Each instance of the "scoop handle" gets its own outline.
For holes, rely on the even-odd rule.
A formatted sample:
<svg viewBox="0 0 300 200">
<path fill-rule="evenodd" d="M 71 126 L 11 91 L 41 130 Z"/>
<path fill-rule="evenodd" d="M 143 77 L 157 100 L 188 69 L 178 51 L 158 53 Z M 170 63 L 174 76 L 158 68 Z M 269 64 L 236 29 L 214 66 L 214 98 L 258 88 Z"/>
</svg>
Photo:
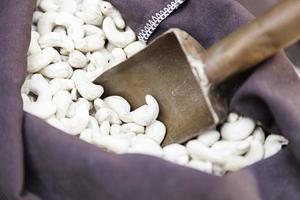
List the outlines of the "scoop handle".
<svg viewBox="0 0 300 200">
<path fill-rule="evenodd" d="M 300 0 L 283 0 L 263 15 L 246 25 L 214 45 L 205 52 L 202 56 L 208 80 L 213 84 L 218 84 L 230 77 L 253 67 L 257 64 L 270 57 L 277 52 L 295 42 L 300 38 Z"/>
</svg>

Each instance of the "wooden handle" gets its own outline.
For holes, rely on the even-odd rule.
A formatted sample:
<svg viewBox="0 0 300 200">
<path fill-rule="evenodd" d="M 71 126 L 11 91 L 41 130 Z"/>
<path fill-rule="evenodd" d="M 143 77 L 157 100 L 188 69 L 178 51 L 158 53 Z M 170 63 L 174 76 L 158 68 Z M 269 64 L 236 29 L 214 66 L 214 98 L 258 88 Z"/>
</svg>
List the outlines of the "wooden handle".
<svg viewBox="0 0 300 200">
<path fill-rule="evenodd" d="M 300 37 L 300 0 L 283 0 L 282 2 L 274 6 L 271 10 L 240 29 L 214 45 L 204 53 L 203 60 L 207 76 L 211 83 L 216 84 L 223 82 L 226 79 L 240 72 L 242 72 L 253 67 L 257 64 L 268 58 L 280 50 L 297 41 Z"/>
</svg>

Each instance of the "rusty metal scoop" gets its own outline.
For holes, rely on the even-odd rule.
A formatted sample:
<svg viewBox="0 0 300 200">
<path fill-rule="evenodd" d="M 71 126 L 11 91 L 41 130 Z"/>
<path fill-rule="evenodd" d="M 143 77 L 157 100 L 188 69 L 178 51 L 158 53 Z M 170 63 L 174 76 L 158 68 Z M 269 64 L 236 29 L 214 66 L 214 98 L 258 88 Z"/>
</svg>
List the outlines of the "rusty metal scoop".
<svg viewBox="0 0 300 200">
<path fill-rule="evenodd" d="M 274 7 L 267 13 L 227 37 L 206 51 L 201 46 L 198 42 L 185 32 L 178 29 L 172 29 L 164 34 L 154 41 L 143 50 L 119 65 L 107 71 L 96 79 L 95 83 L 100 84 L 105 88 L 105 96 L 112 95 L 119 95 L 125 98 L 135 107 L 143 105 L 145 95 L 150 94 L 154 96 L 158 101 L 160 105 L 160 114 L 159 119 L 165 123 L 167 127 L 167 135 L 162 145 L 165 145 L 176 142 L 183 142 L 202 133 L 208 129 L 212 128 L 217 124 L 223 120 L 227 113 L 226 104 L 222 99 L 222 95 L 215 91 L 213 86 L 221 83 L 228 78 L 236 74 L 244 71 L 254 66 L 295 41 L 300 37 L 300 0 L 285 0 Z"/>
</svg>

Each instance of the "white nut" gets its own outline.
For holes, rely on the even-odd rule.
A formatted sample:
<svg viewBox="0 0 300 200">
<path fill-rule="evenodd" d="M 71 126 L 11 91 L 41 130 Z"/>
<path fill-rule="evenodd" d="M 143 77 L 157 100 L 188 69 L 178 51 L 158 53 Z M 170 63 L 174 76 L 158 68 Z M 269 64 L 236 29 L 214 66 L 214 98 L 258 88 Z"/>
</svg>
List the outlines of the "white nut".
<svg viewBox="0 0 300 200">
<path fill-rule="evenodd" d="M 100 7 L 102 1 L 88 0 L 83 0 L 81 9 L 82 11 L 76 13 L 76 16 L 80 18 L 87 24 L 93 25 L 100 26 L 103 20 L 103 16 L 101 12 Z"/>
<path fill-rule="evenodd" d="M 49 65 L 46 67 L 42 69 L 40 73 L 45 76 L 52 79 L 55 78 L 70 78 L 68 77 L 72 76 L 73 70 L 71 66 L 66 62 L 57 62 L 57 63 Z"/>
<path fill-rule="evenodd" d="M 236 122 L 239 118 L 239 115 L 236 113 L 230 113 L 228 116 L 227 121 L 230 123 Z"/>
<path fill-rule="evenodd" d="M 121 63 L 122 62 L 126 60 L 126 55 L 123 49 L 119 48 L 116 48 L 112 50 L 111 54 L 112 56 L 109 63 L 110 68 Z"/>
<path fill-rule="evenodd" d="M 47 123 L 56 128 L 60 130 L 65 132 L 66 131 L 61 122 L 54 116 L 51 117 L 47 119 L 46 120 Z"/>
<path fill-rule="evenodd" d="M 97 51 L 104 47 L 105 43 L 105 39 L 100 35 L 91 35 L 89 36 L 84 37 L 86 38 L 76 39 L 75 42 L 75 48 L 83 52 L 92 52 Z"/>
<path fill-rule="evenodd" d="M 42 35 L 39 39 L 39 43 L 41 47 L 41 48 L 52 47 L 57 47 L 62 48 L 69 52 L 72 52 L 74 49 L 74 45 L 72 40 L 67 36 L 63 34 L 56 32 L 53 32 Z"/>
<path fill-rule="evenodd" d="M 50 81 L 50 85 L 52 93 L 54 94 L 61 90 L 64 90 L 69 91 L 73 89 L 74 87 L 75 89 L 75 85 L 73 81 L 74 80 L 68 79 L 53 79 Z"/>
<path fill-rule="evenodd" d="M 108 16 L 112 18 L 116 26 L 120 29 L 124 29 L 125 27 L 125 22 L 122 17 L 120 13 L 111 3 L 104 1 L 101 4 L 101 12 L 106 16 Z"/>
<path fill-rule="evenodd" d="M 136 37 L 134 32 L 129 28 L 127 27 L 125 31 L 126 32 L 119 31 L 116 26 L 112 18 L 110 17 L 106 17 L 103 22 L 103 30 L 108 40 L 113 44 L 120 48 L 123 48 L 134 41 L 135 41 Z"/>
<path fill-rule="evenodd" d="M 60 61 L 60 57 L 58 52 L 54 49 L 50 47 L 48 48 L 46 48 L 39 52 L 35 54 L 33 54 L 27 57 L 27 71 L 30 73 L 34 73 L 39 71 L 47 66 L 51 63 L 59 62 Z"/>
<path fill-rule="evenodd" d="M 240 156 L 230 156 L 226 158 L 226 163 L 221 167 L 226 171 L 235 171 L 245 167 L 249 165 L 250 165 L 250 163 L 248 159 L 244 157 Z"/>
<path fill-rule="evenodd" d="M 147 46 L 143 43 L 139 41 L 136 41 L 128 45 L 124 48 L 124 50 L 128 58 L 132 56 L 140 51 L 146 47 Z"/>
<path fill-rule="evenodd" d="M 59 11 L 62 12 L 66 12 L 72 14 L 74 14 L 76 12 L 77 8 L 78 4 L 77 6 L 77 1 L 75 0 L 61 0 L 60 3 L 60 7 Z"/>
<path fill-rule="evenodd" d="M 264 158 L 267 158 L 272 156 L 279 152 L 282 148 L 282 146 L 286 145 L 288 144 L 288 140 L 282 136 L 278 135 L 276 135 L 270 134 L 266 139 L 264 146 L 265 150 L 265 154 Z"/>
<path fill-rule="evenodd" d="M 121 134 L 121 125 L 117 124 L 113 124 L 110 129 L 110 134 L 112 135 L 116 135 Z"/>
<path fill-rule="evenodd" d="M 193 159 L 205 161 L 207 161 L 218 164 L 224 164 L 226 160 L 226 158 L 222 155 L 215 152 L 208 147 L 201 143 L 200 141 L 196 140 L 190 140 L 186 145 L 187 150 Z"/>
<path fill-rule="evenodd" d="M 98 98 L 94 100 L 94 106 L 96 111 L 97 111 L 102 108 L 107 108 L 108 106 L 102 99 Z"/>
<path fill-rule="evenodd" d="M 65 118 L 61 119 L 61 121 L 63 125 L 66 129 L 67 133 L 68 133 L 72 135 L 77 135 L 81 133 L 87 127 L 89 120 L 89 109 L 90 107 L 88 102 L 86 99 L 80 98 L 75 104 L 75 115 L 71 118 Z"/>
<path fill-rule="evenodd" d="M 93 141 L 93 131 L 90 129 L 86 129 L 80 134 L 79 138 L 84 141 L 90 143 L 94 142 Z"/>
<path fill-rule="evenodd" d="M 55 19 L 55 24 L 58 25 L 66 27 L 69 38 L 70 37 L 76 41 L 76 40 L 84 37 L 83 23 L 80 19 L 69 13 L 63 12 L 59 13 L 58 13 Z"/>
<path fill-rule="evenodd" d="M 156 120 L 155 122 L 146 127 L 145 134 L 147 136 L 151 138 L 159 144 L 161 144 L 165 137 L 166 133 L 166 126 L 161 122 Z"/>
<path fill-rule="evenodd" d="M 264 148 L 263 144 L 259 141 L 255 139 L 254 138 L 251 142 L 249 151 L 245 154 L 245 158 L 248 159 L 250 164 L 254 163 L 263 159 L 264 157 Z"/>
<path fill-rule="evenodd" d="M 99 109 L 96 113 L 95 116 L 95 117 L 100 125 L 103 121 L 108 121 L 113 124 L 121 124 L 121 122 L 116 112 L 115 112 L 111 109 L 107 107 Z"/>
<path fill-rule="evenodd" d="M 122 117 L 130 112 L 131 107 L 127 100 L 122 97 L 118 96 L 109 96 L 104 99 L 104 102 L 113 110 L 117 113 L 121 120 L 122 120 Z"/>
<path fill-rule="evenodd" d="M 74 51 L 70 53 L 68 61 L 71 66 L 75 68 L 83 68 L 87 65 L 87 61 L 88 62 L 86 57 L 82 52 L 75 50 Z"/>
<path fill-rule="evenodd" d="M 138 124 L 143 126 L 147 126 L 151 124 L 157 119 L 159 112 L 159 106 L 156 100 L 153 96 L 149 95 L 146 95 L 145 99 L 147 104 L 140 107 L 133 111 L 128 114 L 128 119 L 131 119 L 133 123 L 134 122 Z M 127 120 L 126 122 L 128 122 Z"/>
<path fill-rule="evenodd" d="M 105 34 L 103 30 L 100 28 L 96 26 L 92 25 L 85 24 L 87 25 L 83 25 L 84 33 L 85 31 L 85 36 L 95 35 L 99 35 L 104 38 L 105 38 Z"/>
<path fill-rule="evenodd" d="M 240 117 L 237 121 L 230 123 L 226 123 L 222 126 L 221 131 L 222 138 L 226 140 L 242 140 L 246 138 L 253 132 L 255 127 L 255 123 L 252 119 L 245 117 Z"/>
<path fill-rule="evenodd" d="M 40 0 L 39 6 L 41 10 L 46 12 L 49 11 L 58 11 L 59 9 L 59 1 L 57 0 Z"/>
<path fill-rule="evenodd" d="M 155 141 L 148 137 L 143 135 L 137 135 L 132 141 L 132 142 L 131 146 L 128 151 L 130 153 L 139 153 L 146 154 L 154 156 L 161 157 L 163 156 L 163 152 L 162 149 Z"/>
<path fill-rule="evenodd" d="M 56 115 L 57 119 L 60 119 L 65 118 L 66 114 L 71 103 L 72 102 L 71 95 L 69 92 L 62 90 L 56 93 L 53 98 L 53 101 L 56 105 L 57 110 L 56 111 Z"/>
<path fill-rule="evenodd" d="M 35 31 L 31 31 L 31 38 L 29 47 L 28 52 L 29 55 L 39 53 L 41 50 L 40 46 L 38 42 L 39 37 L 40 37 L 39 33 Z"/>
<path fill-rule="evenodd" d="M 207 146 L 210 146 L 217 142 L 220 138 L 220 133 L 218 131 L 214 130 L 210 131 L 208 131 L 204 133 L 197 137 L 198 140 L 202 143 Z"/>
<path fill-rule="evenodd" d="M 170 144 L 172 145 L 168 145 L 163 148 L 163 157 L 168 160 L 175 163 L 182 165 L 184 165 L 188 163 L 189 159 L 188 153 L 186 149 L 183 145 L 179 144 Z"/>
<path fill-rule="evenodd" d="M 86 99 L 91 101 L 95 99 L 100 97 L 103 94 L 104 90 L 102 86 L 94 84 L 95 83 L 90 82 L 86 76 L 86 72 L 85 72 L 81 70 L 78 70 L 74 71 L 72 79 L 73 79 L 77 89 L 80 95 Z"/>
<path fill-rule="evenodd" d="M 121 125 L 120 129 L 121 133 L 127 133 L 131 132 L 138 133 L 144 133 L 145 131 L 144 127 L 136 124 L 134 123 L 129 123 Z"/>
<path fill-rule="evenodd" d="M 186 164 L 186 166 L 202 171 L 207 173 L 212 174 L 213 170 L 213 166 L 211 162 L 205 161 L 196 160 L 192 160 Z"/>
<path fill-rule="evenodd" d="M 37 25 L 37 29 L 39 34 L 42 35 L 52 32 L 52 31 L 55 26 L 55 22 L 54 24 L 56 18 L 58 14 L 59 13 L 53 12 L 45 12 L 40 18 Z"/>
<path fill-rule="evenodd" d="M 257 140 L 263 144 L 264 144 L 265 140 L 265 134 L 262 128 L 258 127 L 258 129 L 257 127 L 253 133 L 253 138 Z"/>
<path fill-rule="evenodd" d="M 93 143 L 102 148 L 104 148 L 108 150 L 119 154 L 122 153 L 126 153 L 128 149 L 130 144 L 128 140 L 120 138 L 113 136 L 109 136 L 101 135 L 101 136 L 94 139 L 93 138 Z"/>
</svg>

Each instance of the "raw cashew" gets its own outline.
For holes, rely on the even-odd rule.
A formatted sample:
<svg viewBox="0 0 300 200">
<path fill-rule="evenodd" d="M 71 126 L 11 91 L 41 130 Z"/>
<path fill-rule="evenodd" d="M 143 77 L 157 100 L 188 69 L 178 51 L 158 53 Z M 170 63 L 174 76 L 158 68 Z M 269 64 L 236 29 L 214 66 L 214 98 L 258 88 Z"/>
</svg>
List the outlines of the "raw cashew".
<svg viewBox="0 0 300 200">
<path fill-rule="evenodd" d="M 39 37 L 40 37 L 39 33 L 35 31 L 31 31 L 31 38 L 29 47 L 28 52 L 29 55 L 39 53 L 41 50 L 40 46 L 38 42 Z"/>
<path fill-rule="evenodd" d="M 45 76 L 49 78 L 68 78 L 72 76 L 73 70 L 71 66 L 66 62 L 58 62 L 54 64 L 52 64 L 42 69 L 40 73 Z"/>
<path fill-rule="evenodd" d="M 84 141 L 89 143 L 93 143 L 93 131 L 90 129 L 85 129 L 79 136 L 80 139 Z"/>
<path fill-rule="evenodd" d="M 127 27 L 125 31 L 126 32 L 119 31 L 116 26 L 112 18 L 110 17 L 106 17 L 103 22 L 103 30 L 108 40 L 113 44 L 120 48 L 124 48 L 125 47 L 129 44 L 133 42 L 136 38 L 135 34 L 131 29 Z"/>
<path fill-rule="evenodd" d="M 75 50 L 74 51 L 70 53 L 68 61 L 71 66 L 75 68 L 83 68 L 87 65 L 87 61 L 88 62 L 86 57 L 82 52 Z"/>
<path fill-rule="evenodd" d="M 40 0 L 40 2 L 39 6 L 41 9 L 42 10 L 46 12 L 49 11 L 58 11 L 59 9 L 60 0 Z"/>
<path fill-rule="evenodd" d="M 147 105 L 144 105 L 129 113 L 126 118 L 127 118 L 125 122 L 131 122 L 127 120 L 129 120 L 143 126 L 147 126 L 151 124 L 157 119 L 159 112 L 159 106 L 156 100 L 153 96 L 147 94 L 145 98 Z"/>
<path fill-rule="evenodd" d="M 59 62 L 61 58 L 60 57 L 58 52 L 54 49 L 50 47 L 48 48 L 46 48 L 39 52 L 35 54 L 28 56 L 27 61 L 27 71 L 30 73 L 34 73 L 39 71 L 47 66 L 51 63 Z"/>
<path fill-rule="evenodd" d="M 75 0 L 61 0 L 60 4 L 60 8 L 59 10 L 60 12 L 64 12 L 68 13 L 73 14 L 77 11 L 77 1 Z"/>
<path fill-rule="evenodd" d="M 186 149 L 183 145 L 179 144 L 170 144 L 172 145 L 168 145 L 163 148 L 163 157 L 168 160 L 175 163 L 182 165 L 184 165 L 188 163 L 189 159 L 188 153 Z"/>
<path fill-rule="evenodd" d="M 83 0 L 81 11 L 76 13 L 76 16 L 80 18 L 87 24 L 96 25 L 96 26 L 100 26 L 103 20 L 103 16 L 100 8 L 102 1 L 90 0 Z"/>
<path fill-rule="evenodd" d="M 111 55 L 112 53 L 112 58 L 110 60 L 109 64 L 110 68 L 126 60 L 126 55 L 124 51 L 125 50 L 123 50 L 120 48 L 116 48 L 112 50 Z"/>
<path fill-rule="evenodd" d="M 96 111 L 97 111 L 102 108 L 107 108 L 108 106 L 102 99 L 98 98 L 94 100 L 94 106 Z"/>
<path fill-rule="evenodd" d="M 110 135 L 116 135 L 121 134 L 121 125 L 117 124 L 113 124 L 110 129 Z"/>
<path fill-rule="evenodd" d="M 161 144 L 164 138 L 165 138 L 166 132 L 166 126 L 161 122 L 156 120 L 156 121 L 151 124 L 150 125 L 146 127 L 145 134 L 147 136 L 151 138 L 159 144 Z"/>
<path fill-rule="evenodd" d="M 121 120 L 122 120 L 122 117 L 130 112 L 131 107 L 129 103 L 123 97 L 117 96 L 109 96 L 104 99 L 104 102 L 113 110 L 117 113 Z"/>
<path fill-rule="evenodd" d="M 102 86 L 94 84 L 95 83 L 90 82 L 86 76 L 86 72 L 85 72 L 81 70 L 76 70 L 75 72 L 74 70 L 73 76 L 72 78 L 80 95 L 86 99 L 91 101 L 95 99 L 100 97 L 103 94 L 104 90 Z"/>
<path fill-rule="evenodd" d="M 50 81 L 50 84 L 51 90 L 53 93 L 54 94 L 58 92 L 60 90 L 66 90 L 68 91 L 73 89 L 74 87 L 75 89 L 75 85 L 73 81 L 74 80 L 68 79 L 54 79 Z"/>
<path fill-rule="evenodd" d="M 198 140 L 202 143 L 207 146 L 210 146 L 217 142 L 220 138 L 220 133 L 218 131 L 214 130 L 210 131 L 208 131 L 204 133 L 197 137 Z"/>
<path fill-rule="evenodd" d="M 124 124 L 120 126 L 120 132 L 123 133 L 127 133 L 131 132 L 138 133 L 144 133 L 145 131 L 144 127 L 136 124 L 134 123 L 126 123 L 128 124 Z"/>
<path fill-rule="evenodd" d="M 213 166 L 211 162 L 206 161 L 194 160 L 190 160 L 192 161 L 188 162 L 186 166 L 202 171 L 210 174 L 213 172 Z"/>
<path fill-rule="evenodd" d="M 63 34 L 56 32 L 52 32 L 42 35 L 39 39 L 39 43 L 41 47 L 41 48 L 52 47 L 59 47 L 64 49 L 68 51 L 68 52 L 72 52 L 74 49 L 74 45 L 72 40 L 67 36 Z"/>
<path fill-rule="evenodd" d="M 84 29 L 85 36 L 95 35 L 99 35 L 103 38 L 105 38 L 106 37 L 104 31 L 100 28 L 96 26 L 92 25 L 85 24 L 87 25 L 83 25 L 83 29 Z"/>
<path fill-rule="evenodd" d="M 43 119 L 46 119 L 53 115 L 56 111 L 56 106 L 52 101 L 52 95 L 49 83 L 47 82 L 43 76 L 39 74 L 34 74 L 28 82 L 28 87 L 31 92 L 38 96 L 36 102 L 31 102 L 29 98 L 26 94 L 22 94 L 23 102 L 23 108 L 25 111 L 30 113 Z"/>
<path fill-rule="evenodd" d="M 75 42 L 75 48 L 83 52 L 93 52 L 99 50 L 104 47 L 105 43 L 105 39 L 100 35 L 91 35 L 84 38 L 76 39 Z"/>
<path fill-rule="evenodd" d="M 96 112 L 95 117 L 100 125 L 103 121 L 108 121 L 113 124 L 121 124 L 121 121 L 118 116 L 116 112 L 111 109 L 107 107 L 105 107 L 100 109 Z"/>
<path fill-rule="evenodd" d="M 252 164 L 258 161 L 263 159 L 264 157 L 264 147 L 263 145 L 259 140 L 253 139 L 251 142 L 249 151 L 245 154 L 245 158 L 249 160 L 250 164 Z"/>
<path fill-rule="evenodd" d="M 124 50 L 128 58 L 132 56 L 140 51 L 146 47 L 147 46 L 143 43 L 139 41 L 135 41 L 137 42 L 134 42 L 128 45 L 124 48 Z"/>
<path fill-rule="evenodd" d="M 253 135 L 254 139 L 255 139 L 262 143 L 263 145 L 265 141 L 265 134 L 262 128 L 258 127 L 258 129 L 257 127 L 253 133 Z"/>
<path fill-rule="evenodd" d="M 61 121 L 63 125 L 66 129 L 67 133 L 68 133 L 72 135 L 77 135 L 81 133 L 87 127 L 89 120 L 89 109 L 90 107 L 88 101 L 82 98 L 80 98 L 75 104 L 75 115 L 71 118 L 65 118 L 61 119 Z"/>
<path fill-rule="evenodd" d="M 57 119 L 61 119 L 66 117 L 66 114 L 71 103 L 72 102 L 71 95 L 69 92 L 62 90 L 56 93 L 53 98 L 53 101 L 56 105 L 57 110 L 56 111 L 56 117 Z"/>
<path fill-rule="evenodd" d="M 65 26 L 67 30 L 68 36 L 75 40 L 76 42 L 76 40 L 84 37 L 83 23 L 81 20 L 69 13 L 63 12 L 59 13 L 58 13 L 55 19 L 55 23 L 56 25 Z"/>
<path fill-rule="evenodd" d="M 187 150 L 193 159 L 199 160 L 212 162 L 218 164 L 223 164 L 226 162 L 226 158 L 223 155 L 219 154 L 203 144 L 200 141 L 196 140 L 190 140 L 186 145 Z"/>
<path fill-rule="evenodd" d="M 94 139 L 93 138 L 93 143 L 102 148 L 104 148 L 108 150 L 119 154 L 122 153 L 126 153 L 128 149 L 130 144 L 128 140 L 116 137 L 117 136 L 108 136 L 102 135 L 98 137 Z"/>
<path fill-rule="evenodd" d="M 224 141 L 219 141 L 212 145 L 211 150 L 222 153 L 224 155 L 240 155 L 244 154 L 249 150 L 251 142 L 253 138 L 252 136 L 251 136 L 246 139 L 241 141 L 230 141 L 222 140 Z"/>
<path fill-rule="evenodd" d="M 149 155 L 161 157 L 163 154 L 162 148 L 158 145 L 155 141 L 148 137 L 143 135 L 138 135 L 134 138 L 133 139 L 131 145 L 132 145 L 128 150 L 129 153 L 138 153 L 147 154 Z"/>
<path fill-rule="evenodd" d="M 226 123 L 222 126 L 221 131 L 222 138 L 226 140 L 242 140 L 246 138 L 253 132 L 255 127 L 255 123 L 252 119 L 244 117 L 240 117 L 237 121 L 230 123 Z"/>
<path fill-rule="evenodd" d="M 108 121 L 103 121 L 101 125 L 100 126 L 100 134 L 105 135 L 109 135 L 111 129 L 110 124 L 110 122 Z"/>
<path fill-rule="evenodd" d="M 55 26 L 55 20 L 58 14 L 59 13 L 53 12 L 45 12 L 40 18 L 37 25 L 37 29 L 39 34 L 42 35 L 52 32 L 52 31 Z"/>
<path fill-rule="evenodd" d="M 54 116 L 51 117 L 47 119 L 46 120 L 47 123 L 56 128 L 62 131 L 66 132 L 66 130 L 63 126 L 61 122 Z"/>
<path fill-rule="evenodd" d="M 111 3 L 104 1 L 101 4 L 101 12 L 106 16 L 108 16 L 112 18 L 116 26 L 120 29 L 124 29 L 126 25 L 125 26 L 125 22 L 122 17 L 120 13 Z"/>
<path fill-rule="evenodd" d="M 264 158 L 267 158 L 272 156 L 279 152 L 282 148 L 282 146 L 286 145 L 288 144 L 288 140 L 282 136 L 278 135 L 273 135 L 271 134 L 266 138 L 264 146 L 265 150 L 265 154 Z"/>
</svg>

